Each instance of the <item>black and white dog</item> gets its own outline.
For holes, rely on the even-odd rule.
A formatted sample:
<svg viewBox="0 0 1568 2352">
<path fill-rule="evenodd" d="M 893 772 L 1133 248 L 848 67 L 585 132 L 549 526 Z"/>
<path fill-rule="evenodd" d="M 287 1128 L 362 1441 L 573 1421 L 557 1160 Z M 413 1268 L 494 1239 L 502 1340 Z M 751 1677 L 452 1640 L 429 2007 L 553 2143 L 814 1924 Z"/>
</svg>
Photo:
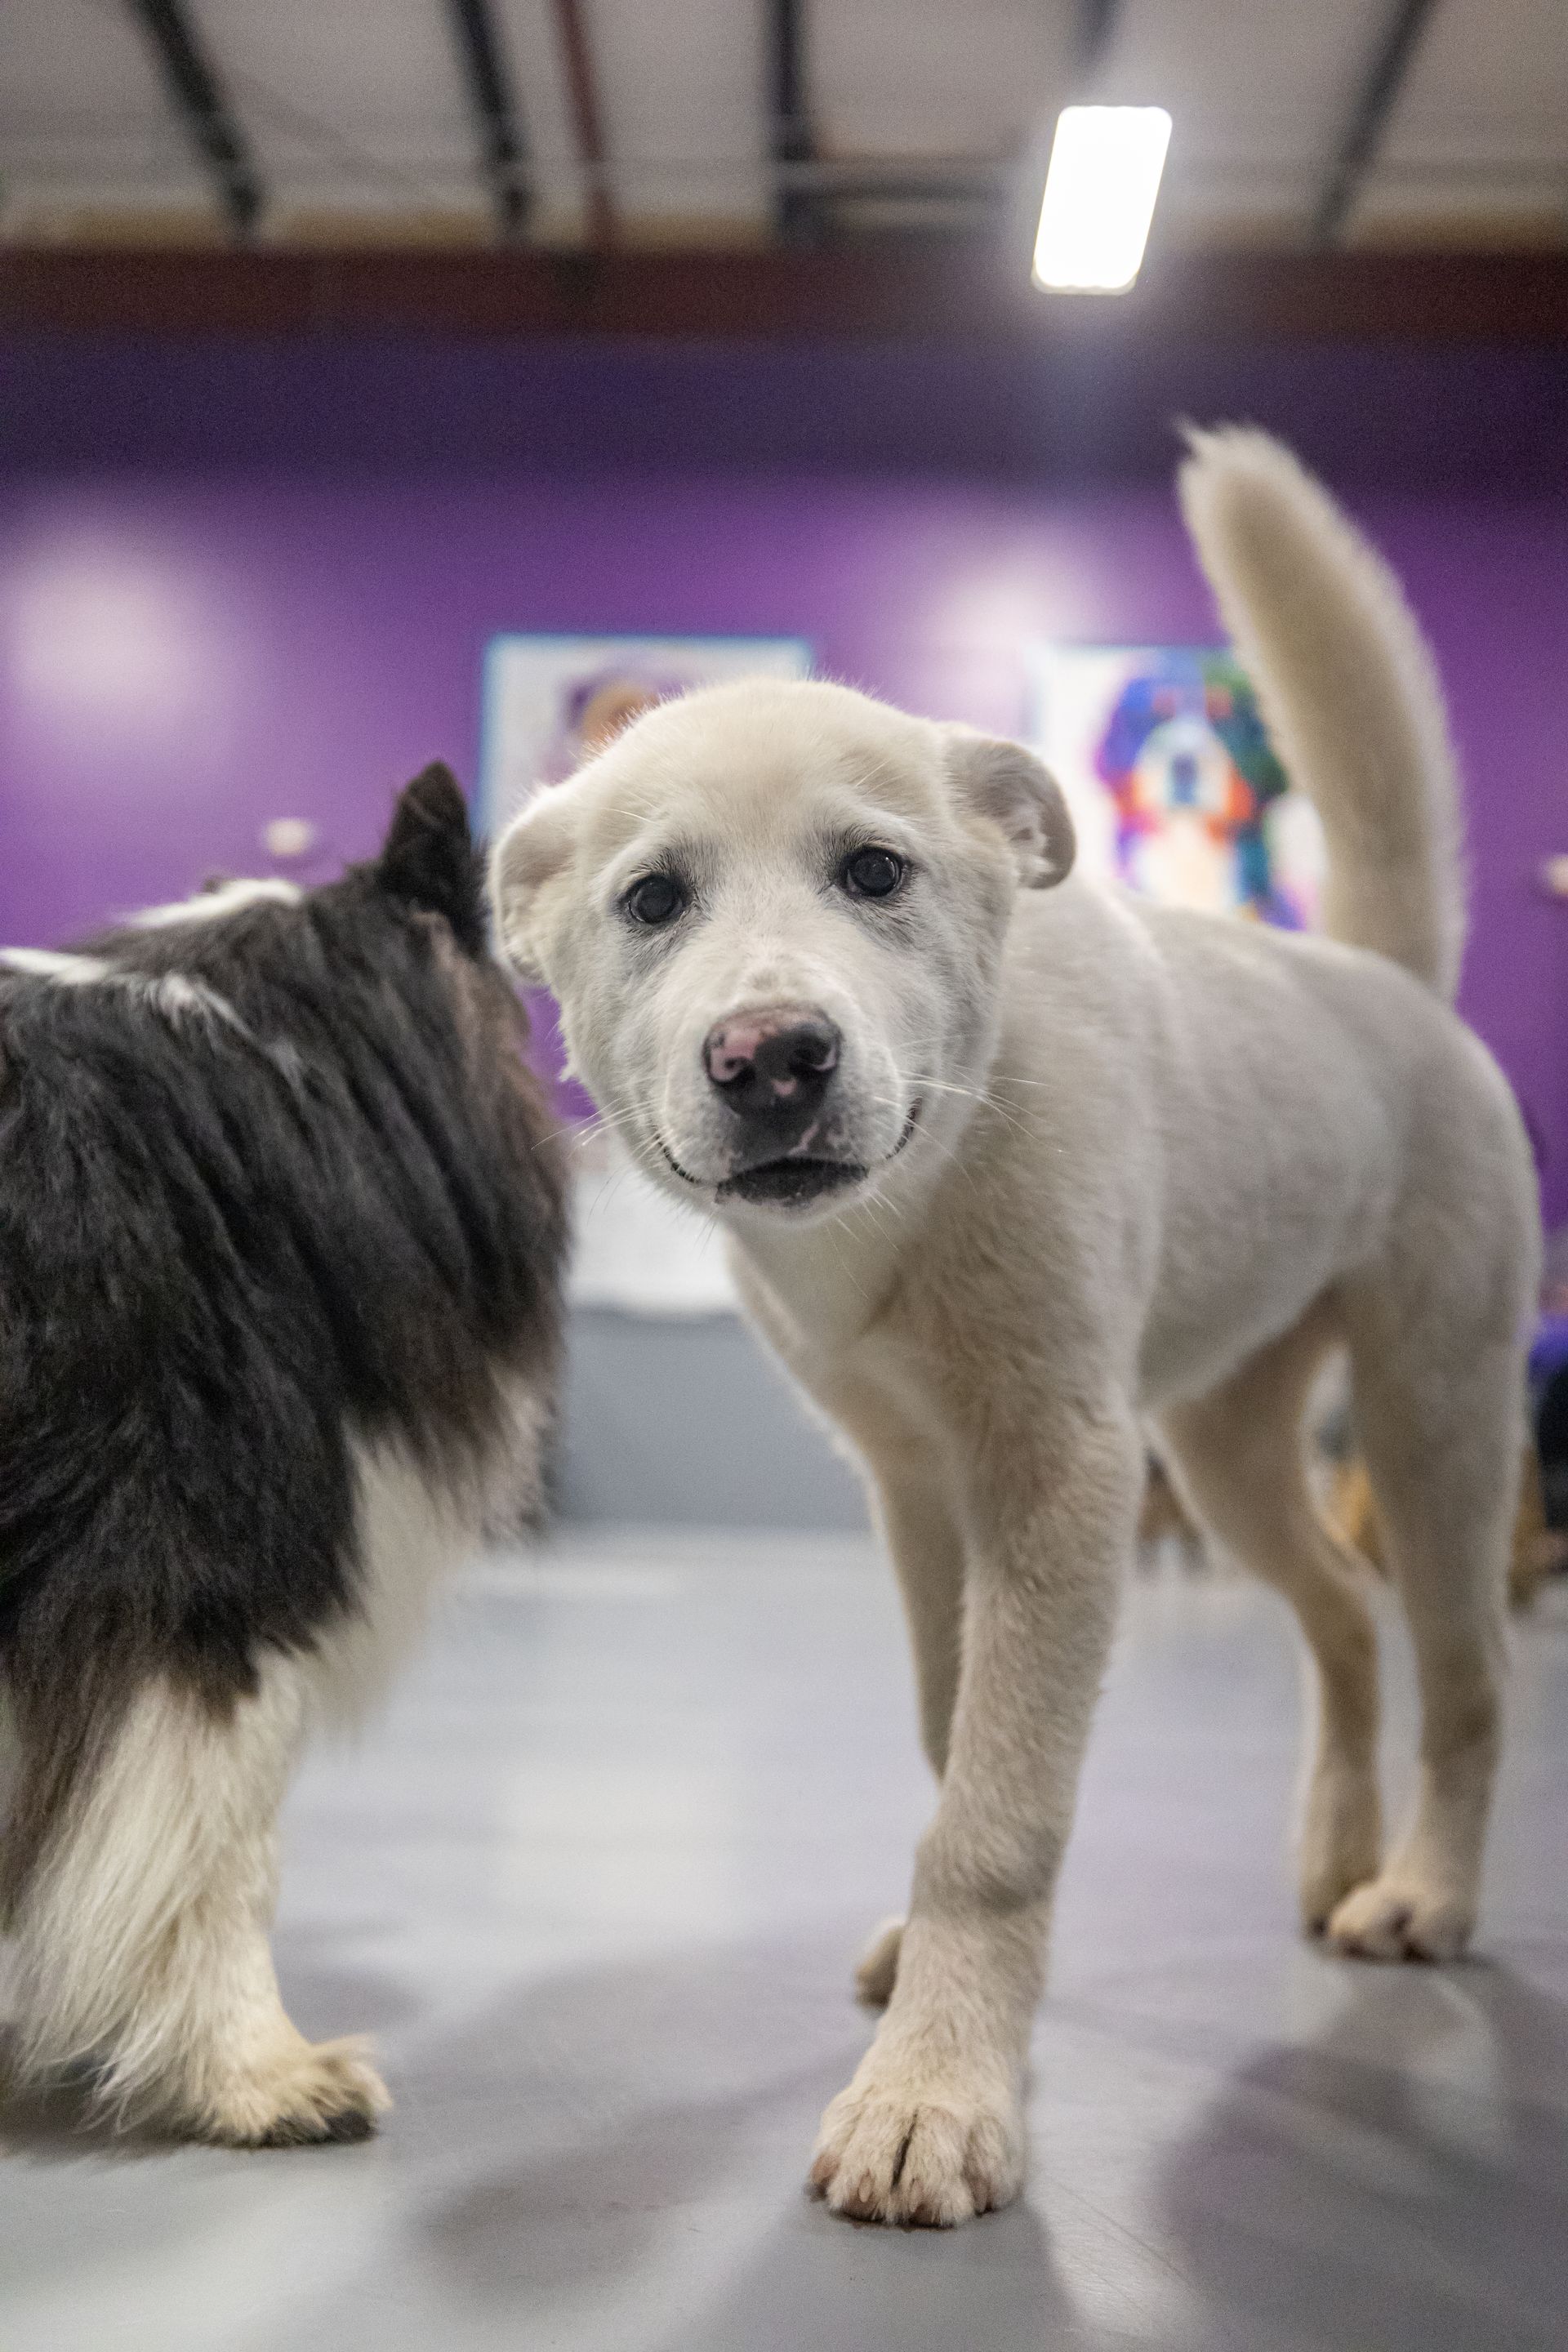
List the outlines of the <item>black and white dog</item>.
<svg viewBox="0 0 1568 2352">
<path fill-rule="evenodd" d="M 0 1876 L 24 2074 L 88 2061 L 110 2111 L 238 2145 L 361 2137 L 386 2099 L 357 2044 L 309 2045 L 282 2009 L 268 1948 L 279 1803 L 311 1721 L 363 1707 L 417 1630 L 433 1581 L 488 1531 L 534 1508 L 557 1359 L 564 1202 L 542 1097 L 521 1059 L 520 1008 L 486 951 L 479 868 L 457 783 L 434 767 L 405 790 L 380 858 L 310 894 L 280 882 L 237 883 L 148 914 L 65 955 L 14 950 L 0 959 L 0 1751 L 5 1785 Z"/>
</svg>

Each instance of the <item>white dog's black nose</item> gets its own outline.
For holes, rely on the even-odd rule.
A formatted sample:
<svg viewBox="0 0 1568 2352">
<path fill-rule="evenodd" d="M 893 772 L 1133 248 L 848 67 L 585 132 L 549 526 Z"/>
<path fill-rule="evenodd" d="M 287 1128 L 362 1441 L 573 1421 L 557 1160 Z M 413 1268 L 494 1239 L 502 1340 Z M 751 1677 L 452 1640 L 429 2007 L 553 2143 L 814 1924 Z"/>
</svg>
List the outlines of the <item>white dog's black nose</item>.
<svg viewBox="0 0 1568 2352">
<path fill-rule="evenodd" d="M 734 1015 L 714 1025 L 703 1044 L 703 1062 L 708 1076 L 731 1108 L 742 1118 L 766 1126 L 784 1149 L 803 1134 L 820 1104 L 839 1060 L 840 1032 L 824 1013 L 808 1006 L 787 1004 Z"/>
</svg>

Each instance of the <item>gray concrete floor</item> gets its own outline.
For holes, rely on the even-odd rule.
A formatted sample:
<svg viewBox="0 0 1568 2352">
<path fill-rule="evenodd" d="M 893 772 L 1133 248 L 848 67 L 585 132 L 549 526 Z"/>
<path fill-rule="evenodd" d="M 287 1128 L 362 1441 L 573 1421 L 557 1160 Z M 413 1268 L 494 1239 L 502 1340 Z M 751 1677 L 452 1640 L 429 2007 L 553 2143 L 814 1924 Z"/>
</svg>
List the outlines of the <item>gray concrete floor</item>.
<svg viewBox="0 0 1568 2352">
<path fill-rule="evenodd" d="M 1287 1624 L 1267 1595 L 1232 1583 L 1136 1587 L 1101 1714 L 1060 1899 L 1053 1985 L 1035 2042 L 1032 2179 L 1025 2203 L 952 2235 L 886 2233 L 833 2220 L 800 2190 L 817 2111 L 850 2072 L 870 2028 L 849 1997 L 850 1960 L 868 1928 L 900 1901 L 910 1844 L 928 1806 L 892 1591 L 865 1546 L 658 1538 L 579 1544 L 520 1570 L 500 1562 L 469 1579 L 382 1726 L 356 1754 L 314 1759 L 291 1801 L 278 1955 L 289 2003 L 307 2032 L 374 2031 L 398 2105 L 380 2140 L 357 2147 L 247 2155 L 84 2144 L 61 2102 L 13 2109 L 0 2130 L 0 2347 L 19 2352 L 468 2352 L 500 2345 L 588 2352 L 973 2352 L 1139 2346 L 1168 2352 L 1475 2352 L 1568 2340 L 1568 1609 L 1561 1596 L 1518 1633 L 1513 1723 L 1479 1958 L 1450 1972 L 1335 1964 L 1295 1940 L 1282 1834 L 1295 1774 L 1297 1679 Z M 1394 1657 L 1395 1714 L 1407 1727 L 1408 1679 Z"/>
</svg>

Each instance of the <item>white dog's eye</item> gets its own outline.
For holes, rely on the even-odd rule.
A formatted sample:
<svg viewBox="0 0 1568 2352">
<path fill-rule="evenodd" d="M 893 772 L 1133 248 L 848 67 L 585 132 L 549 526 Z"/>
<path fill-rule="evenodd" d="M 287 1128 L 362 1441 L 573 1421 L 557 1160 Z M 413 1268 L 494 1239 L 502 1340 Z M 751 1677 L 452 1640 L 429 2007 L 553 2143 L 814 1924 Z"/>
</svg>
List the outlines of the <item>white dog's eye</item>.
<svg viewBox="0 0 1568 2352">
<path fill-rule="evenodd" d="M 625 894 L 621 904 L 636 920 L 650 927 L 661 926 L 672 920 L 686 906 L 689 897 L 681 884 L 668 874 L 655 873 L 640 877 Z"/>
<path fill-rule="evenodd" d="M 898 888 L 905 875 L 905 861 L 895 853 L 880 847 L 866 846 L 854 852 L 844 862 L 839 877 L 842 886 L 852 896 L 871 898 L 886 898 Z"/>
</svg>

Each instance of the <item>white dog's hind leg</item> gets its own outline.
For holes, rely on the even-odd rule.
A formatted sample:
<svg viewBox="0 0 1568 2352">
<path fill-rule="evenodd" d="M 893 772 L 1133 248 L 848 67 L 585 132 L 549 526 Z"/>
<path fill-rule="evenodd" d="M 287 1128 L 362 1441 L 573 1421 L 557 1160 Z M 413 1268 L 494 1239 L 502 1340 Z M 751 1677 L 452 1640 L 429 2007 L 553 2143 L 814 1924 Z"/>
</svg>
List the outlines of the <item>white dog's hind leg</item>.
<svg viewBox="0 0 1568 2352">
<path fill-rule="evenodd" d="M 309 2044 L 281 2007 L 268 1941 L 276 1880 L 276 1817 L 296 1753 L 304 1715 L 303 1669 L 279 1655 L 263 1664 L 258 1692 L 225 1706 L 163 1681 L 138 1691 L 58 1806 L 12 1896 L 22 2070 L 37 2074 L 72 2061 L 95 2063 L 105 2105 L 128 2118 L 146 2116 L 200 2137 L 244 2146 L 363 2137 L 388 2100 L 356 2043 Z"/>
<path fill-rule="evenodd" d="M 896 1915 L 882 1922 L 858 1960 L 855 1974 L 855 1988 L 857 1999 L 868 2008 L 885 2008 L 890 1999 L 896 1980 L 905 1924 L 904 1915 Z"/>
<path fill-rule="evenodd" d="M 1081 1759 L 1134 1536 L 1144 1473 L 1142 1437 L 1131 1411 L 1111 1403 L 1097 1413 L 1019 1391 L 978 1401 L 967 1517 L 973 1529 L 959 1695 L 937 1814 L 921 1843 L 890 2003 L 852 2084 L 826 2110 L 811 2176 L 833 2208 L 858 2218 L 947 2226 L 1013 2200 L 1024 2172 L 1023 2072 L 1042 1972 L 1052 1893 L 1071 1819 Z"/>
<path fill-rule="evenodd" d="M 1432 1332 L 1396 1315 L 1367 1317 L 1352 1333 L 1357 1417 L 1392 1570 L 1406 1612 L 1415 1653 L 1422 1703 L 1420 1777 L 1414 1820 L 1380 1874 L 1345 1896 L 1328 1922 L 1331 1939 L 1342 1950 L 1379 1959 L 1453 1958 L 1463 1949 L 1475 1922 L 1484 1839 L 1500 1745 L 1506 1579 L 1522 1448 L 1523 1371 L 1513 1339 L 1478 1344 L 1470 1335 L 1435 1346 Z"/>
<path fill-rule="evenodd" d="M 1291 1602 L 1315 1669 L 1317 1730 L 1301 1825 L 1299 1872 L 1300 1915 L 1309 1932 L 1321 1931 L 1340 1899 L 1378 1870 L 1382 1835 L 1377 1769 L 1379 1697 L 1375 1629 L 1353 1555 L 1334 1540 L 1314 1509 L 1305 1476 L 1301 1419 L 1313 1372 L 1340 1333 L 1321 1307 L 1207 1396 L 1168 1411 L 1161 1423 L 1173 1467 L 1194 1511 L 1219 1544 Z"/>
</svg>

